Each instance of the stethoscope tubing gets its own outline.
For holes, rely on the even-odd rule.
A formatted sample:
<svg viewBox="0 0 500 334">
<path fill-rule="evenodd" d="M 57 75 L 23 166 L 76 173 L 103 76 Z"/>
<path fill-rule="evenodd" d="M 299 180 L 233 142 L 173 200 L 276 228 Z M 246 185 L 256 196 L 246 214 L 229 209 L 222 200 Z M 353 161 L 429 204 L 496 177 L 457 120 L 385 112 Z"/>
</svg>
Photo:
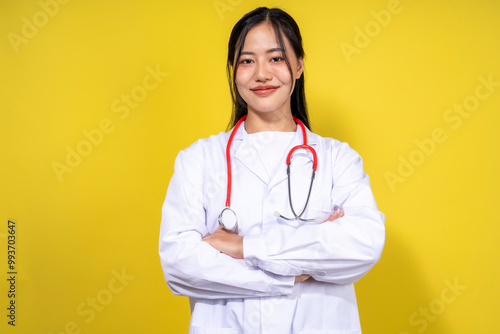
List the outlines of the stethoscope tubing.
<svg viewBox="0 0 500 334">
<path fill-rule="evenodd" d="M 303 219 L 302 216 L 305 212 L 308 205 L 312 189 L 313 183 L 315 178 L 315 174 L 316 170 L 314 169 L 313 169 L 311 177 L 310 187 L 309 188 L 307 198 L 304 207 L 299 215 L 297 215 L 295 211 L 292 203 L 291 188 L 290 165 L 290 164 L 287 164 L 287 168 L 288 190 L 288 194 L 290 207 L 293 214 L 295 218 L 296 219 L 304 221 L 312 221 L 316 219 Z M 287 218 L 281 215 L 279 216 L 287 220 L 292 220 L 294 219 Z"/>
<path fill-rule="evenodd" d="M 231 196 L 232 178 L 230 152 L 231 144 L 236 133 L 238 129 L 241 124 L 247 117 L 247 115 L 243 115 L 240 119 L 236 124 L 228 140 L 228 142 L 226 148 L 226 152 L 227 174 L 227 188 L 226 207 L 230 207 Z"/>
<path fill-rule="evenodd" d="M 288 192 L 290 207 L 295 218 L 288 218 L 279 214 L 279 217 L 288 220 L 313 221 L 317 219 L 305 219 L 301 217 L 305 212 L 308 205 L 317 168 L 317 155 L 315 150 L 307 144 L 307 133 L 304 125 L 300 120 L 293 116 L 294 121 L 301 127 L 303 138 L 303 144 L 293 147 L 288 154 L 286 159 L 288 184 Z M 299 149 L 305 149 L 310 151 L 313 156 L 313 163 L 311 180 L 306 201 L 304 207 L 298 216 L 293 208 L 291 192 L 291 186 L 290 167 L 292 154 Z M 237 225 L 237 215 L 231 208 L 231 199 L 232 177 L 230 150 L 232 142 L 237 131 L 243 121 L 245 121 L 248 115 L 243 115 L 235 125 L 230 135 L 226 148 L 227 179 L 227 193 L 225 207 L 219 216 L 219 224 L 224 228 L 235 229 Z M 230 211 L 234 216 L 235 222 L 233 227 L 229 228 L 224 225 L 222 216 L 225 211 Z"/>
</svg>

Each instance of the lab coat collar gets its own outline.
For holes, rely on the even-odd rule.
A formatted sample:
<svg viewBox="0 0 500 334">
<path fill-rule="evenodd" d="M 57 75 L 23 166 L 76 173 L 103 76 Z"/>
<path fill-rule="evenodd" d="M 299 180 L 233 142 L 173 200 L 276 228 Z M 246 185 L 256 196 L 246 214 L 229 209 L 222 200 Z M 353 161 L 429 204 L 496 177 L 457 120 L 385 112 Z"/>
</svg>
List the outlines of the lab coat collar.
<svg viewBox="0 0 500 334">
<path fill-rule="evenodd" d="M 280 169 L 275 175 L 270 176 L 267 171 L 264 164 L 261 160 L 248 137 L 248 134 L 244 126 L 245 122 L 243 121 L 233 139 L 231 152 L 231 156 L 238 160 L 242 163 L 265 183 L 270 187 L 273 187 L 287 178 L 285 165 L 287 161 L 283 161 L 284 168 Z M 288 153 L 294 146 L 303 144 L 302 131 L 301 127 L 297 126 L 295 135 L 286 151 Z M 307 143 L 314 148 L 317 143 L 317 136 L 315 135 L 306 127 Z M 309 162 L 305 159 L 301 159 L 297 162 L 293 162 L 291 170 L 292 174 L 304 165 Z M 232 131 L 227 135 L 227 140 L 229 139 L 229 135 Z"/>
<path fill-rule="evenodd" d="M 233 142 L 240 140 L 244 140 L 248 135 L 246 131 L 245 126 L 246 121 L 244 121 L 240 126 L 238 130 L 233 139 Z M 306 127 L 307 139 L 307 143 L 311 146 L 316 145 L 317 141 L 317 136 L 315 135 Z M 297 125 L 296 134 L 294 138 L 294 140 L 298 138 L 300 142 L 292 146 L 302 144 L 302 131 L 301 127 Z M 234 127 L 227 133 L 227 137 L 226 139 L 228 140 L 230 135 L 234 128 Z"/>
</svg>

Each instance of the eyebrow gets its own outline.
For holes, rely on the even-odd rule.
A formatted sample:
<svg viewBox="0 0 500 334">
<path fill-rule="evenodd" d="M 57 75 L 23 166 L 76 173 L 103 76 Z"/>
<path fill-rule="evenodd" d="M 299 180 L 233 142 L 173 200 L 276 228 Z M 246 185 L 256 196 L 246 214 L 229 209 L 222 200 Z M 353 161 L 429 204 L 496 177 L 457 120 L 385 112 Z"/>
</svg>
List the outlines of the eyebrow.
<svg viewBox="0 0 500 334">
<path fill-rule="evenodd" d="M 266 53 L 280 52 L 284 52 L 285 51 L 281 48 L 272 48 L 267 50 L 266 49 Z M 240 57 L 242 55 L 255 55 L 255 53 L 250 51 L 243 51 L 240 53 Z"/>
</svg>

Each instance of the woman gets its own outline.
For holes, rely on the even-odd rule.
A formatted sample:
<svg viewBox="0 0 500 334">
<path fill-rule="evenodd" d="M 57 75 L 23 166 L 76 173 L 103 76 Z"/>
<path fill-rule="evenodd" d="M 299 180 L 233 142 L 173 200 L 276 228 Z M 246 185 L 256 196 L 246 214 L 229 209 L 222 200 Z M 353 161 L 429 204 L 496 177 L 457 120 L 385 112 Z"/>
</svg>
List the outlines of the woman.
<svg viewBox="0 0 500 334">
<path fill-rule="evenodd" d="M 234 27 L 230 37 L 228 57 L 228 74 L 233 100 L 233 130 L 200 140 L 178 154 L 163 208 L 159 251 L 166 282 L 173 293 L 190 297 L 192 312 L 189 333 L 361 333 L 353 284 L 369 271 L 380 257 L 384 242 L 384 215 L 378 211 L 360 156 L 346 144 L 333 139 L 320 137 L 306 129 L 309 125 L 304 93 L 304 55 L 300 33 L 295 21 L 286 13 L 278 9 L 258 8 L 243 17 Z M 289 176 L 285 162 L 292 147 L 305 144 L 293 151 Z M 317 169 L 312 180 L 313 168 Z"/>
</svg>

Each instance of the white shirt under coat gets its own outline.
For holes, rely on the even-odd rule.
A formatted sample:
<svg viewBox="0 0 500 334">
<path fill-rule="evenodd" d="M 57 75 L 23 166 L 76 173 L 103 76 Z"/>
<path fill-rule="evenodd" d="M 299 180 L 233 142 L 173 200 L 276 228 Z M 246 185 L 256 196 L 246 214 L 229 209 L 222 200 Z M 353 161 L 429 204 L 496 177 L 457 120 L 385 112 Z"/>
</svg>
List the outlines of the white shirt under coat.
<svg viewBox="0 0 500 334">
<path fill-rule="evenodd" d="M 161 263 L 167 284 L 174 294 L 190 297 L 192 311 L 189 333 L 244 334 L 266 333 L 339 334 L 361 333 L 356 299 L 353 284 L 369 271 L 380 258 L 385 240 L 384 216 L 377 208 L 370 186 L 369 178 L 364 171 L 361 157 L 345 143 L 329 138 L 323 138 L 307 130 L 308 143 L 317 151 L 318 165 L 309 205 L 303 217 L 327 219 L 337 206 L 344 209 L 345 216 L 334 221 L 318 224 L 289 222 L 274 216 L 275 211 L 292 218 L 289 203 L 285 156 L 292 147 L 303 143 L 301 127 L 297 126 L 297 131 L 283 157 L 283 166 L 271 177 L 250 140 L 243 123 L 238 130 L 231 145 L 232 187 L 231 206 L 238 216 L 238 234 L 243 235 L 244 259 L 235 259 L 217 250 L 201 239 L 219 228 L 217 219 L 226 202 L 227 177 L 225 151 L 230 132 L 225 132 L 198 141 L 179 153 L 163 206 L 159 248 Z M 292 161 L 292 198 L 295 211 L 301 211 L 306 199 L 311 177 L 312 165 L 310 153 L 304 150 L 297 150 Z M 295 275 L 309 274 L 312 278 L 300 283 L 294 283 Z"/>
</svg>

